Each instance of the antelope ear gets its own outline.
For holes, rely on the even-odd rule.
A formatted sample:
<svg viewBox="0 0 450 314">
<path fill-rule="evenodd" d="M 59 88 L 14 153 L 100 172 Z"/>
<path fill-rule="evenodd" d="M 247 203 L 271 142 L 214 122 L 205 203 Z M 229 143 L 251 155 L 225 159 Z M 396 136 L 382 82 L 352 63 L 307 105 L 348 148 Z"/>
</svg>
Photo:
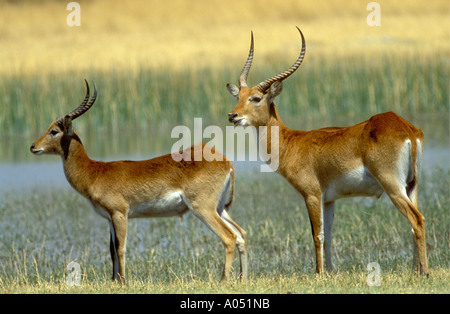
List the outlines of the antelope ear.
<svg viewBox="0 0 450 314">
<path fill-rule="evenodd" d="M 283 85 L 282 81 L 276 81 L 270 85 L 268 92 L 268 95 L 270 102 L 281 93 L 283 86 Z"/>
<path fill-rule="evenodd" d="M 238 98 L 239 92 L 239 88 L 235 85 L 231 83 L 228 83 L 227 86 L 228 91 L 236 98 Z"/>
<path fill-rule="evenodd" d="M 66 115 L 63 119 L 63 126 L 64 130 L 63 130 L 66 135 L 71 136 L 75 133 L 74 132 L 72 125 L 72 118 L 68 115 Z"/>
</svg>

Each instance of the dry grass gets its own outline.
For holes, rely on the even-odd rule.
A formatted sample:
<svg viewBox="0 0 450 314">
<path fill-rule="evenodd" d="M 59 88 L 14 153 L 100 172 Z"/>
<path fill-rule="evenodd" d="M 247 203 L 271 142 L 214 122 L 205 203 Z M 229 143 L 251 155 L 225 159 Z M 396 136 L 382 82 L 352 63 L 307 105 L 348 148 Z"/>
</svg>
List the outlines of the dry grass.
<svg viewBox="0 0 450 314">
<path fill-rule="evenodd" d="M 4 75 L 56 72 L 77 70 L 82 71 L 91 68 L 106 70 L 152 68 L 181 68 L 223 66 L 230 62 L 242 63 L 248 49 L 250 29 L 254 31 L 256 43 L 256 64 L 280 57 L 294 60 L 298 52 L 298 37 L 294 25 L 300 26 L 307 37 L 308 47 L 308 58 L 324 54 L 328 56 L 356 54 L 365 54 L 369 58 L 375 58 L 384 52 L 403 55 L 418 52 L 425 55 L 439 51 L 449 52 L 450 29 L 448 23 L 450 3 L 446 0 L 427 2 L 416 0 L 406 2 L 378 1 L 381 6 L 381 27 L 369 27 L 366 22 L 368 1 L 346 1 L 344 7 L 341 1 L 308 1 L 286 0 L 277 2 L 266 0 L 256 1 L 222 0 L 192 1 L 177 0 L 159 1 L 136 0 L 127 2 L 102 0 L 92 1 L 81 1 L 81 27 L 67 27 L 66 20 L 68 12 L 64 1 L 22 1 L 16 2 L 2 1 L 0 13 L 0 72 Z"/>
<path fill-rule="evenodd" d="M 367 286 L 367 280 L 368 272 L 360 271 L 352 271 L 329 275 L 325 274 L 321 276 L 311 274 L 277 275 L 263 276 L 249 280 L 245 283 L 241 283 L 237 280 L 224 284 L 214 280 L 174 280 L 169 282 L 153 283 L 147 281 L 129 280 L 125 286 L 112 283 L 108 281 L 84 282 L 79 286 L 68 286 L 65 281 L 52 281 L 42 280 L 36 283 L 23 284 L 15 282 L 0 286 L 0 293 L 27 294 L 59 294 L 63 293 L 72 294 L 121 294 L 125 293 L 142 294 L 187 294 L 194 298 L 193 294 L 219 294 L 223 295 L 232 294 L 302 294 L 308 293 L 323 294 L 446 294 L 450 293 L 447 283 L 450 275 L 448 269 L 431 269 L 430 279 L 413 275 L 407 269 L 393 273 L 382 274 L 380 286 Z M 180 306 L 177 302 L 174 307 Z"/>
</svg>

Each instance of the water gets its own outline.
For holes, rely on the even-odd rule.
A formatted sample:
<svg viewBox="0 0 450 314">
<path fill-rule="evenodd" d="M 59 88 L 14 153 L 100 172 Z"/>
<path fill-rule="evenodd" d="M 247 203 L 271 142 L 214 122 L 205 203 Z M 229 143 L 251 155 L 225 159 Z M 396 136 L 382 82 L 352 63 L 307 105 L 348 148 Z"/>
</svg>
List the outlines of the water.
<svg viewBox="0 0 450 314">
<path fill-rule="evenodd" d="M 57 162 L 22 163 L 12 163 L 0 164 L 0 192 L 9 191 L 21 191 L 41 186 L 54 187 L 59 187 L 70 186 L 65 177 L 61 161 Z"/>
<path fill-rule="evenodd" d="M 70 186 L 65 177 L 63 169 L 62 162 L 60 161 L 48 162 L 24 163 L 6 163 L 0 164 L 0 193 L 8 191 L 16 192 L 39 187 L 50 187 L 69 188 Z M 258 171 L 262 162 L 258 161 L 253 162 L 247 161 L 238 161 L 233 162 L 238 177 L 243 176 L 247 172 Z M 127 159 L 134 159 L 132 158 L 124 158 Z"/>
<path fill-rule="evenodd" d="M 42 162 L 25 162 L 17 163 L 9 162 L 0 164 L 0 193 L 8 191 L 23 191 L 38 187 L 56 187 L 69 188 L 70 186 L 65 177 L 62 164 L 60 158 L 55 156 L 39 156 L 40 159 L 49 159 Z M 450 154 L 448 149 L 436 147 L 428 147 L 425 145 L 424 155 L 423 153 L 422 171 L 430 173 L 437 168 L 448 171 L 450 163 Z M 262 162 L 258 161 L 234 161 L 233 163 L 236 169 L 237 178 L 245 177 L 246 173 L 251 172 L 259 171 Z M 141 158 L 118 158 L 121 159 L 127 159 L 136 160 Z M 149 158 L 159 155 L 153 153 Z"/>
<path fill-rule="evenodd" d="M 0 193 L 7 191 L 21 191 L 42 186 L 49 187 L 70 187 L 65 177 L 60 157 L 47 155 L 35 156 L 28 151 L 32 141 L 38 138 L 31 139 L 22 139 L 2 140 L 3 150 L 0 151 Z M 97 132 L 93 134 L 84 130 L 79 132 L 88 155 L 93 159 L 105 161 L 116 160 L 141 160 L 156 157 L 170 152 L 172 147 L 179 139 L 170 137 L 171 129 L 161 128 L 151 132 L 151 134 L 144 134 L 133 132 L 121 132 L 117 135 Z M 421 124 L 420 120 L 417 125 L 423 130 L 426 136 L 422 167 L 423 171 L 430 172 L 437 168 L 447 171 L 450 165 L 449 134 L 449 122 L 448 117 L 443 117 L 431 119 L 427 117 Z M 237 178 L 244 177 L 249 172 L 259 171 L 261 162 L 239 161 L 233 161 L 236 171 Z M 321 122 L 313 123 L 304 128 L 293 120 L 286 124 L 294 129 L 310 129 L 322 127 Z M 327 122 L 327 125 L 346 125 L 343 123 L 335 123 Z M 127 154 L 123 152 L 132 152 L 132 154 Z M 207 127 L 206 122 L 203 128 Z"/>
</svg>

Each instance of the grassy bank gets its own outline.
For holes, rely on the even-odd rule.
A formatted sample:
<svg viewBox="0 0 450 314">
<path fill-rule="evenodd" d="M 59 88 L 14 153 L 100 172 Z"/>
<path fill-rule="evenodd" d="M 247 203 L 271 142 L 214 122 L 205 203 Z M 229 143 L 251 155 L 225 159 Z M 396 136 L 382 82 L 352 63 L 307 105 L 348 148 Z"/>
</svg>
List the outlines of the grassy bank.
<svg viewBox="0 0 450 314">
<path fill-rule="evenodd" d="M 236 281 L 225 284 L 207 280 L 197 279 L 187 281 L 177 280 L 161 283 L 153 283 L 146 281 L 130 280 L 123 286 L 106 281 L 85 282 L 80 286 L 69 286 L 64 282 L 56 282 L 43 280 L 37 283 L 23 284 L 14 283 L 0 287 L 0 293 L 25 293 L 29 294 L 40 293 L 63 293 L 78 294 L 93 293 L 98 294 L 131 293 L 138 294 L 142 293 L 151 294 L 253 294 L 304 294 L 308 293 L 343 294 L 351 293 L 356 294 L 366 293 L 375 294 L 379 293 L 384 294 L 425 294 L 429 293 L 442 294 L 449 293 L 448 284 L 449 273 L 448 269 L 431 269 L 430 278 L 412 276 L 409 269 L 394 272 L 382 273 L 381 286 L 367 286 L 368 271 L 355 271 L 341 272 L 337 274 L 319 276 L 308 274 L 302 274 L 291 276 L 270 276 L 251 279 L 244 283 Z"/>
<path fill-rule="evenodd" d="M 190 213 L 181 219 L 175 218 L 130 220 L 127 240 L 127 266 L 128 286 L 120 287 L 110 284 L 111 264 L 109 256 L 109 234 L 107 222 L 93 213 L 87 202 L 72 190 L 39 188 L 24 195 L 5 194 L 0 205 L 1 223 L 0 292 L 80 292 L 229 293 L 345 292 L 354 293 L 448 293 L 449 263 L 448 212 L 448 172 L 436 171 L 421 177 L 420 209 L 426 218 L 426 236 L 428 260 L 431 271 L 430 280 L 411 275 L 412 255 L 412 238 L 408 222 L 384 196 L 381 200 L 362 198 L 349 199 L 338 202 L 334 227 L 333 249 L 335 273 L 321 277 L 314 276 L 314 252 L 307 213 L 301 198 L 279 175 L 255 173 L 237 177 L 236 200 L 229 213 L 248 233 L 250 278 L 248 283 L 240 285 L 237 281 L 227 285 L 217 284 L 223 266 L 224 250 L 218 238 Z M 70 272 L 65 268 L 72 260 L 80 264 L 82 276 L 82 287 L 67 287 L 66 280 Z M 368 287 L 366 282 L 369 272 L 366 268 L 370 262 L 379 263 L 381 271 L 381 287 Z M 236 277 L 239 266 L 236 257 L 234 263 Z"/>
</svg>

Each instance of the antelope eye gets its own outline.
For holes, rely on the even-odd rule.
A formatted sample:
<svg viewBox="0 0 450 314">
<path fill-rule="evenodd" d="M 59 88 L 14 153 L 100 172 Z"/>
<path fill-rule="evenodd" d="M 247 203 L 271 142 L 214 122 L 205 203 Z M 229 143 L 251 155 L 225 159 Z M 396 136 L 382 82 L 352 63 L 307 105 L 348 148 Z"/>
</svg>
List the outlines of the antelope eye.
<svg viewBox="0 0 450 314">
<path fill-rule="evenodd" d="M 261 101 L 261 97 L 257 96 L 254 96 L 249 100 L 256 103 L 259 103 Z"/>
<path fill-rule="evenodd" d="M 52 136 L 56 136 L 59 132 L 59 131 L 55 129 L 51 129 L 53 130 L 50 130 L 49 134 Z"/>
</svg>

